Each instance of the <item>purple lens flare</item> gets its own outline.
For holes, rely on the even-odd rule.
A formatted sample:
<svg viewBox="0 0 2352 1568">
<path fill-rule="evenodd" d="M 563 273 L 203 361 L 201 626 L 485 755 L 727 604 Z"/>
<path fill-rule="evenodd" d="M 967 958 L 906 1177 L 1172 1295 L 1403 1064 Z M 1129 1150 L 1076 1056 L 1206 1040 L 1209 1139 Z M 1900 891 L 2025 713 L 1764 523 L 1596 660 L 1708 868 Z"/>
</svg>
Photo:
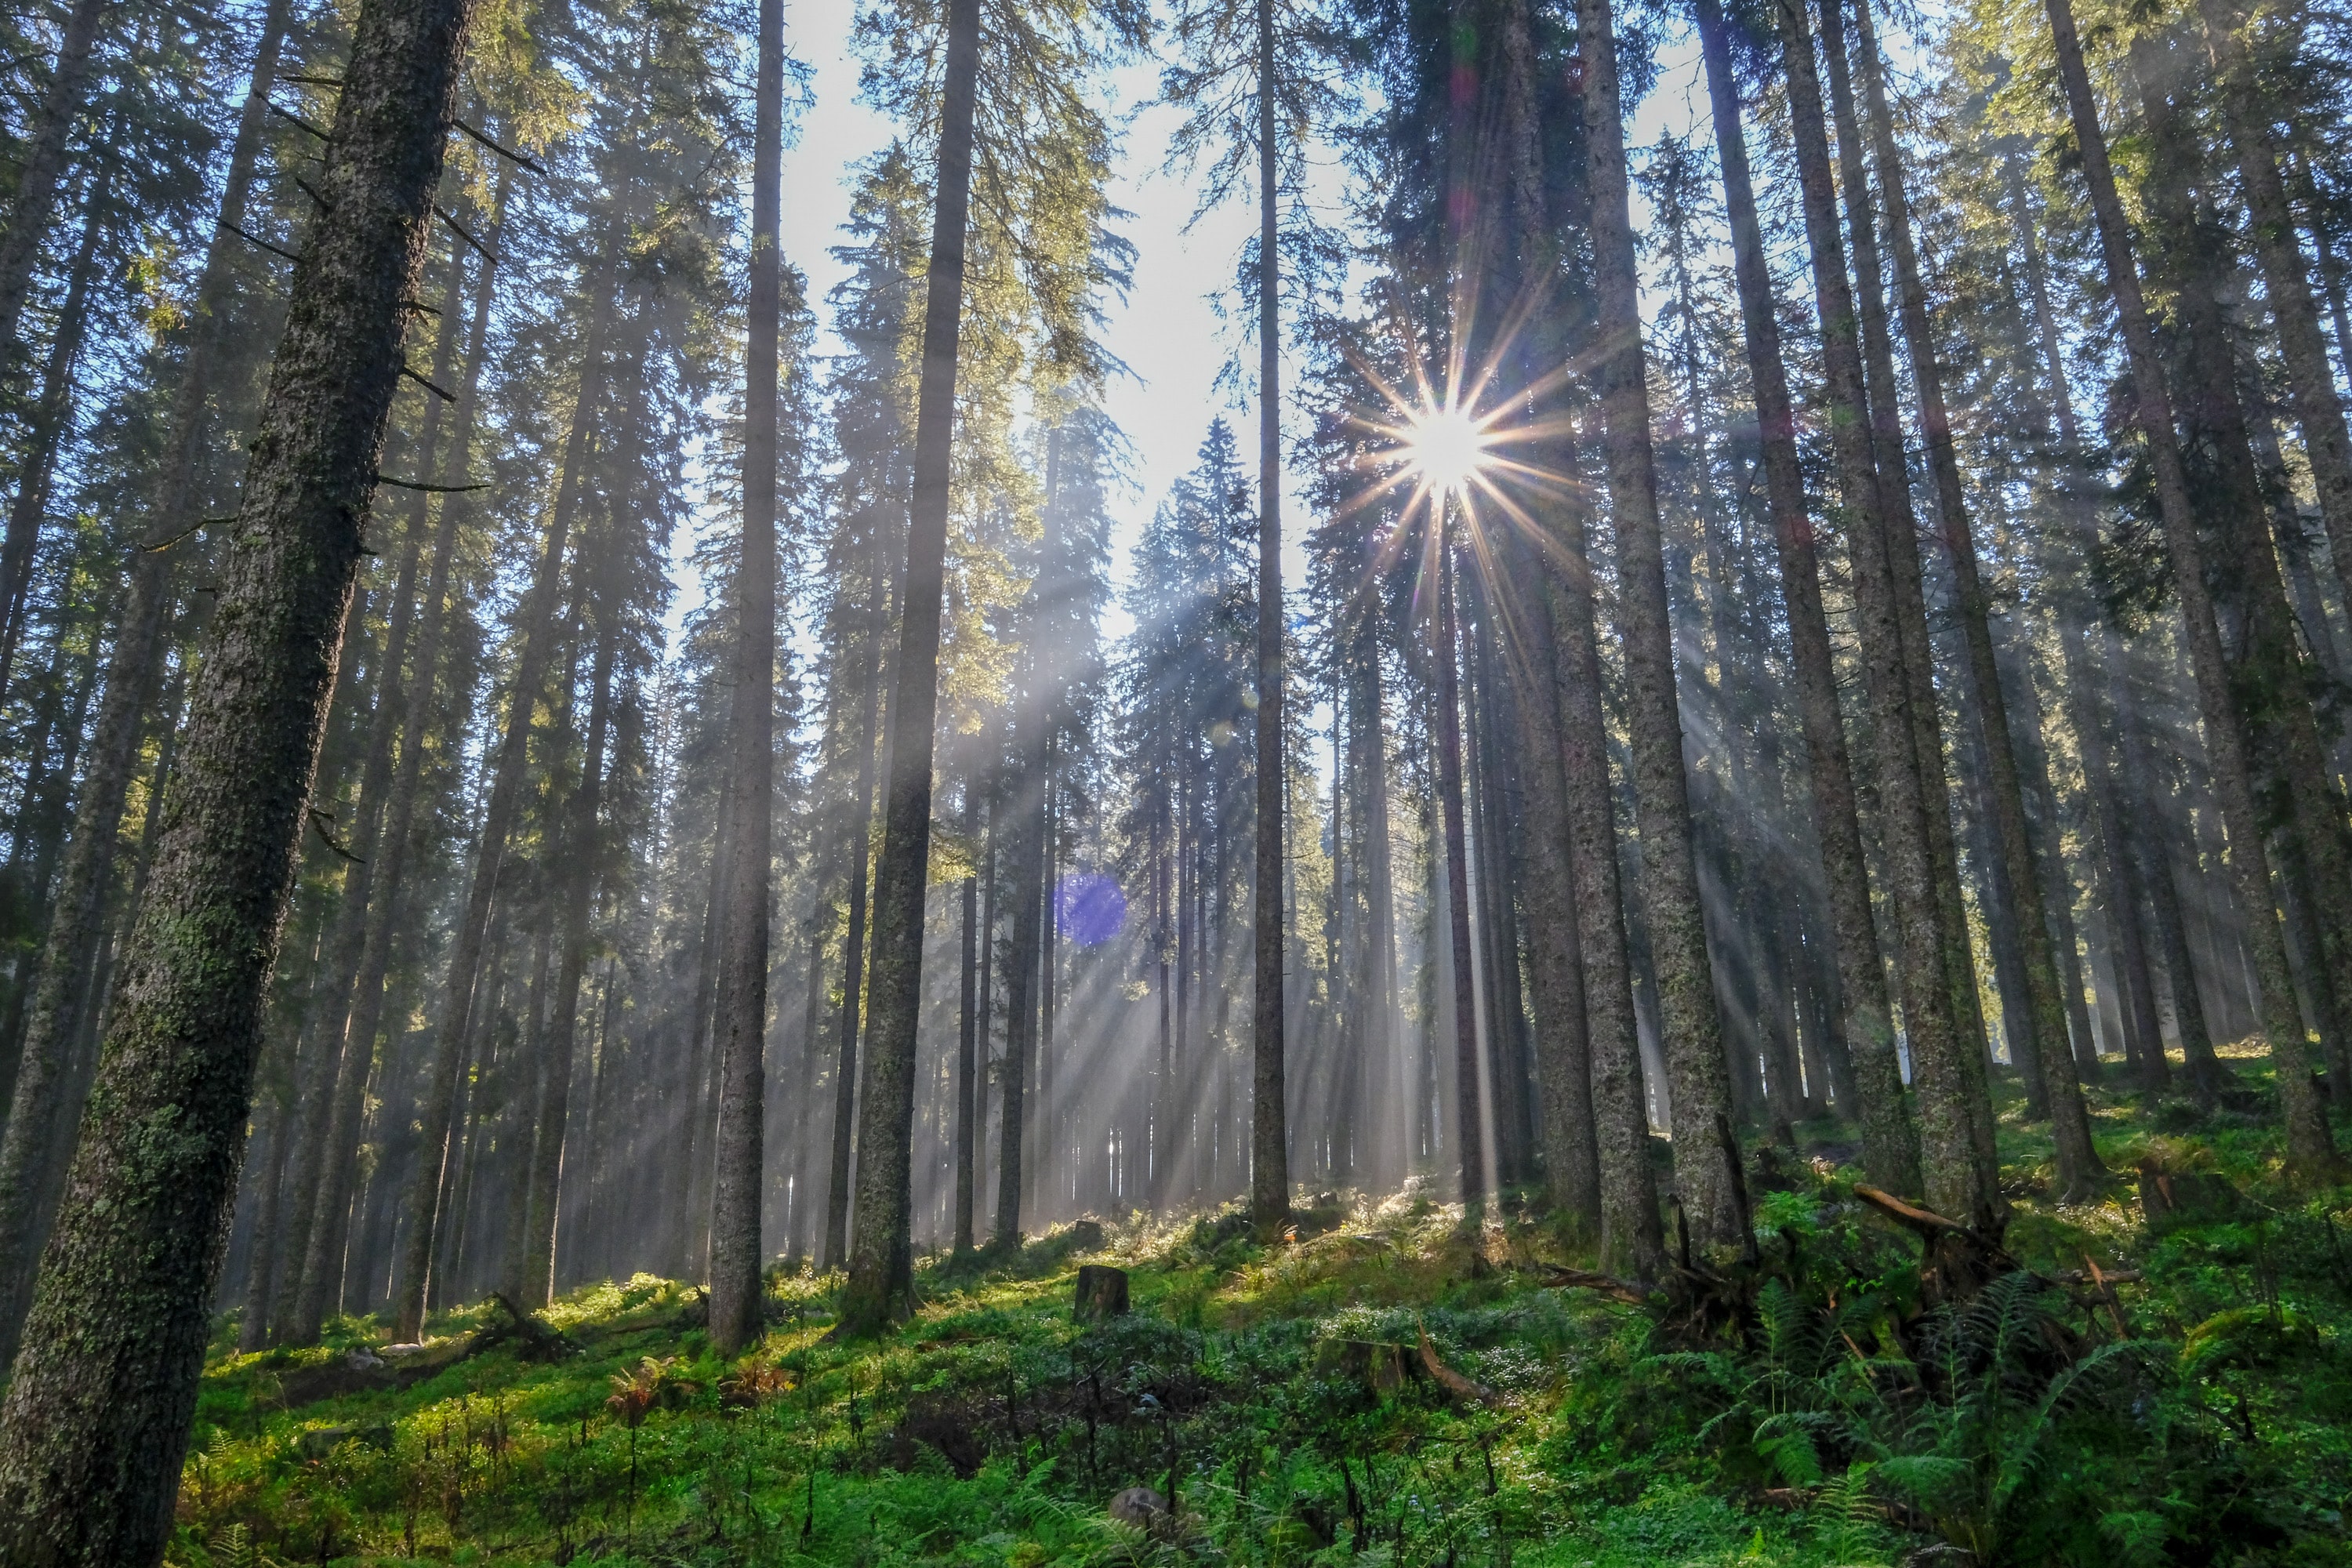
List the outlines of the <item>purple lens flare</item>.
<svg viewBox="0 0 2352 1568">
<path fill-rule="evenodd" d="M 1062 879 L 1055 890 L 1056 921 L 1062 934 L 1081 947 L 1094 947 L 1112 939 L 1123 926 L 1128 903 L 1117 882 L 1097 873 L 1078 873 Z"/>
</svg>

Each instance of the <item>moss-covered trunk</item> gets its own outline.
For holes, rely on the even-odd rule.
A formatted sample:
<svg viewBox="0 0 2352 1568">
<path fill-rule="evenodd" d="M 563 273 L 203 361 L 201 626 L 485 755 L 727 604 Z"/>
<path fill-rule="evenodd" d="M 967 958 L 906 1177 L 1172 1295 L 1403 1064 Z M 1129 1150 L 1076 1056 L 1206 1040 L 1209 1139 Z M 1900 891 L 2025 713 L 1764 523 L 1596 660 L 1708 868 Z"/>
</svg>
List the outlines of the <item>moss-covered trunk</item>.
<svg viewBox="0 0 2352 1568">
<path fill-rule="evenodd" d="M 168 1529 L 208 1331 L 208 1311 L 239 1164 L 265 996 L 294 873 L 346 608 L 351 598 L 444 144 L 467 17 L 464 0 L 376 0 L 361 10 L 319 190 L 331 215 L 305 243 L 222 571 L 220 593 L 152 873 L 120 969 L 98 1081 L 0 1419 L 0 1558 L 31 1567 L 153 1563 Z"/>
</svg>

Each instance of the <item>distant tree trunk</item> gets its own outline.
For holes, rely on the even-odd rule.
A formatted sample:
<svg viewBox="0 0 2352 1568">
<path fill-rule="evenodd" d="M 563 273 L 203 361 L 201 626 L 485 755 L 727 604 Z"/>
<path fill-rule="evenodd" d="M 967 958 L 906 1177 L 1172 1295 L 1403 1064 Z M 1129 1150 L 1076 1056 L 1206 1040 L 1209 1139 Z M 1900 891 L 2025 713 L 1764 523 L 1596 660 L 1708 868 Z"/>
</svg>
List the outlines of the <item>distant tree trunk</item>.
<svg viewBox="0 0 2352 1568">
<path fill-rule="evenodd" d="M 858 1043 L 867 940 L 867 884 L 878 716 L 879 649 L 884 623 L 884 565 L 878 524 L 868 575 L 857 775 L 846 852 L 848 878 L 847 921 L 844 939 L 844 984 L 831 1139 L 831 1163 L 823 1266 L 828 1271 L 846 1262 L 857 1084 Z"/>
<path fill-rule="evenodd" d="M 1001 1105 L 999 1181 L 993 1246 L 1000 1248 L 1018 1247 L 1024 1179 L 1024 1134 L 1031 1117 L 1026 1076 L 1035 1040 L 1038 931 L 1043 911 L 1043 802 L 1037 781 L 1042 771 L 1042 743 L 1019 734 L 1022 729 L 1043 725 L 1041 717 L 1016 716 L 1016 764 L 1012 795 L 1013 815 L 1005 849 L 1012 863 L 1011 931 L 1005 952 L 1005 1047 L 999 1091 Z"/>
<path fill-rule="evenodd" d="M 974 1241 L 975 1161 L 979 1128 L 975 1115 L 976 1038 L 979 969 L 978 879 L 976 875 L 964 878 L 961 883 L 959 1024 L 955 1072 L 953 1250 L 960 1256 L 971 1252 Z M 980 834 L 980 792 L 968 777 L 963 789 L 962 829 L 970 853 L 978 844 Z"/>
<path fill-rule="evenodd" d="M 119 220 L 110 198 L 110 181 L 102 172 L 91 184 L 85 198 L 81 235 L 67 271 L 68 286 L 44 367 L 39 392 L 32 400 L 17 474 L 18 489 L 9 511 L 4 544 L 0 544 L 0 700 L 5 697 L 26 618 L 25 612 L 41 523 L 47 510 L 58 458 L 71 426 L 74 410 L 74 376 L 89 325 L 89 302 L 99 244 L 110 223 Z"/>
<path fill-rule="evenodd" d="M 1613 527 L 1619 560 L 1619 612 L 1627 672 L 1634 778 L 1650 944 L 1656 973 L 1673 1102 L 1679 1129 L 1675 1181 L 1698 1237 L 1709 1244 L 1738 1240 L 1729 1169 L 1711 1132 L 1716 1116 L 1731 1112 L 1729 1084 L 1693 847 L 1687 780 L 1664 566 L 1614 37 L 1609 0 L 1580 0 L 1578 5 L 1596 289 L 1601 340 L 1596 346 Z"/>
<path fill-rule="evenodd" d="M 2063 87 L 2097 225 L 2105 268 L 2131 369 L 2131 413 L 2145 438 L 2197 690 L 2212 778 L 2229 842 L 2229 858 L 2248 918 L 2247 938 L 2260 995 L 2262 1031 L 2273 1055 L 2290 1166 L 2305 1179 L 2321 1178 L 2337 1166 L 2333 1137 L 2311 1079 L 2307 1044 L 2296 1009 L 2253 795 L 2251 773 L 2204 569 L 2204 554 L 2176 440 L 2171 402 L 2143 297 L 2127 219 L 2117 193 L 2075 28 L 2071 0 L 2046 0 Z"/>
<path fill-rule="evenodd" d="M 589 919 L 596 898 L 599 810 L 610 721 L 611 689 L 617 629 L 606 618 L 614 613 L 602 604 L 601 572 L 583 573 L 583 614 L 600 623 L 593 666 L 586 742 L 580 778 L 565 805 L 562 863 L 552 878 L 558 923 L 556 975 L 542 1040 L 541 1078 L 528 1176 L 529 1191 L 519 1302 L 530 1310 L 545 1306 L 551 1298 L 561 1180 L 571 1104 L 580 995 L 585 970 Z M 412 1211 L 410 1237 L 425 1226 L 432 1215 Z M 617 541 L 601 541 L 605 550 L 618 550 Z"/>
<path fill-rule="evenodd" d="M 288 1147 L 293 1125 L 291 1096 L 280 1095 L 268 1107 L 253 1137 L 268 1152 L 257 1183 L 256 1215 L 236 1342 L 240 1354 L 263 1349 L 268 1342 L 268 1314 L 279 1256 Z M 283 1068 L 290 1070 L 296 1052 L 292 1040 L 280 1050 Z"/>
<path fill-rule="evenodd" d="M 1271 1243 L 1287 1222 L 1290 1203 L 1286 1112 L 1283 889 L 1285 868 L 1283 826 L 1286 775 L 1284 748 L 1283 603 L 1280 575 L 1280 293 L 1274 0 L 1255 0 L 1259 224 L 1257 265 L 1260 447 L 1256 646 L 1255 917 L 1254 921 L 1253 1096 L 1251 1211 L 1257 1239 Z"/>
<path fill-rule="evenodd" d="M 1436 537 L 1423 562 L 1437 576 L 1437 610 L 1431 653 L 1436 672 L 1436 743 L 1454 1032 L 1456 1151 L 1465 1226 L 1475 1235 L 1483 1225 L 1486 1201 L 1485 1151 L 1480 1107 L 1476 1006 L 1465 845 L 1455 599 L 1448 510 L 1456 503 L 1451 495 L 1441 491 L 1430 503 L 1437 510 L 1428 524 Z"/>
<path fill-rule="evenodd" d="M 2107 1179 L 2092 1142 L 2079 1077 L 2067 1044 L 2066 1016 L 2038 864 L 2031 842 L 2017 760 L 1990 625 L 1990 596 L 1983 585 L 1952 434 L 1924 279 L 1913 237 L 1908 200 L 1867 0 L 1853 0 L 1864 87 L 1895 264 L 1899 313 L 1910 358 L 1924 440 L 1940 523 L 1957 584 L 1958 618 L 1967 653 L 1966 668 L 1982 735 L 1994 826 L 2023 962 L 2030 1037 L 2020 1065 L 2039 1077 L 2030 1094 L 2052 1117 L 2062 1195 L 2084 1199 Z M 1831 16 L 1843 0 L 1825 0 Z"/>
<path fill-rule="evenodd" d="M 730 902 L 718 1020 L 720 1089 L 711 1224 L 709 1323 L 715 1345 L 724 1356 L 736 1354 L 761 1334 L 761 1187 L 764 1156 L 765 1054 L 773 797 L 779 336 L 781 304 L 780 222 L 783 52 L 782 0 L 760 0 L 756 68 L 751 244 L 747 327 L 742 539 L 737 574 L 736 681 L 733 694 Z"/>
<path fill-rule="evenodd" d="M 165 1542 L 209 1328 L 208 1312 L 237 1173 L 266 992 L 292 880 L 346 609 L 350 603 L 444 143 L 467 18 L 460 0 L 375 0 L 360 12 L 320 186 L 334 221 L 318 225 L 305 246 L 245 479 L 245 500 L 222 565 L 220 600 L 193 702 L 155 866 L 121 968 L 98 1084 L 0 1417 L 0 1557 L 26 1565 L 154 1563 Z"/>
<path fill-rule="evenodd" d="M 296 1164 L 295 1211 L 288 1225 L 287 1262 L 270 1331 L 275 1341 L 305 1343 L 314 1341 L 341 1273 L 344 1217 L 350 1205 L 363 1098 L 373 1057 L 407 858 L 412 848 L 423 776 L 424 742 L 449 616 L 449 583 L 467 506 L 457 496 L 443 499 L 422 606 L 412 697 L 403 710 L 397 764 L 383 824 L 375 835 L 380 862 L 374 868 L 367 922 L 345 1024 L 321 1042 L 323 1080 L 306 1093 L 305 1142 Z M 477 419 L 495 270 L 486 266 L 476 272 L 466 376 L 443 484 L 464 484 Z M 489 237 L 492 243 L 502 226 L 504 174 Z"/>
<path fill-rule="evenodd" d="M 467 894 L 451 942 L 451 960 L 423 1091 L 419 1156 L 404 1206 L 412 1220 L 395 1268 L 394 1300 L 395 1339 L 413 1342 L 421 1327 L 442 1176 L 467 1024 L 479 974 L 484 939 L 525 782 L 531 722 L 551 654 L 558 590 L 572 517 L 587 478 L 588 442 L 601 415 L 606 381 L 603 340 L 611 302 L 604 293 L 601 268 L 592 267 L 590 326 L 584 342 L 580 383 L 559 484 L 536 574 L 519 616 L 519 649 L 503 732 L 498 746 Z M 361 1005 L 367 1005 L 367 975 L 362 975 Z"/>
<path fill-rule="evenodd" d="M 2242 19 L 2232 0 L 2204 0 L 2200 6 L 2221 79 L 2221 100 L 2230 142 L 2234 148 L 2249 217 L 2248 235 L 2262 271 L 2289 390 L 2337 574 L 2352 605 L 2352 432 L 2347 429 L 2277 154 L 2273 114 L 2244 43 L 2236 34 Z"/>
<path fill-rule="evenodd" d="M 355 858 L 343 868 L 342 888 L 323 953 L 324 985 L 313 1027 L 319 1043 L 301 1096 L 303 1135 L 289 1230 L 293 1257 L 306 1254 L 320 1187 L 321 1162 L 335 1156 L 330 1143 L 338 1075 L 347 1053 L 357 1050 L 363 1058 L 352 1066 L 362 1072 L 374 1038 L 352 1044 L 347 1031 L 365 950 L 376 872 L 384 858 L 381 829 L 394 768 L 394 739 L 403 731 L 407 707 L 429 700 L 433 672 L 423 668 L 413 678 L 422 691 L 404 686 L 407 645 L 415 620 L 417 574 L 429 512 L 429 496 L 416 492 L 406 499 L 404 537 L 389 605 L 387 631 L 380 658 L 370 661 L 375 684 L 353 818 L 341 831 Z M 465 273 L 462 252 L 454 252 L 440 307 L 432 378 L 436 385 L 446 385 L 462 324 L 458 311 Z M 428 398 L 417 443 L 425 475 L 433 472 L 441 412 L 438 401 Z"/>
<path fill-rule="evenodd" d="M 1799 710 L 1808 749 L 1810 790 L 1829 896 L 1844 1032 L 1855 1075 L 1865 1169 L 1883 1188 L 1907 1194 L 1922 1192 L 1916 1135 L 1904 1095 L 1885 970 L 1875 926 L 1815 548 L 1815 530 L 1808 514 L 1775 301 L 1758 216 L 1727 32 L 1718 0 L 1697 0 L 1697 13 L 1731 226 L 1735 266 L 1759 428 L 1761 461 L 1790 635 Z"/>
<path fill-rule="evenodd" d="M 979 0 L 949 0 L 941 106 L 941 126 L 919 384 L 907 573 L 898 655 L 884 839 L 877 870 L 870 1016 L 863 1079 L 856 1219 L 839 1327 L 851 1335 L 871 1334 L 911 1310 L 910 1146 L 928 858 L 951 434 L 963 286 L 980 38 Z"/>
<path fill-rule="evenodd" d="M 1545 601 L 1545 568 L 1522 543 L 1517 531 L 1505 531 L 1512 580 L 1527 589 L 1527 599 L 1512 624 L 1523 641 L 1523 651 L 1505 658 L 1526 725 L 1528 764 L 1523 769 L 1528 797 L 1527 900 L 1544 1163 L 1551 1201 L 1573 1224 L 1598 1232 L 1601 1213 L 1591 1080 L 1591 1053 L 1586 1016 L 1583 957 L 1578 939 L 1570 822 L 1563 782 L 1558 764 L 1561 748 L 1557 676 L 1559 660 Z M 1373 992 L 1376 1008 L 1393 1005 L 1386 993 Z"/>
<path fill-rule="evenodd" d="M 1897 921 L 1905 1021 L 1918 1097 L 1921 1162 L 1927 1199 L 1939 1212 L 1974 1216 L 1990 1213 L 1996 1199 L 1978 1160 L 1964 1045 L 1955 1026 L 1914 705 L 1887 536 L 1891 524 L 1880 494 L 1858 338 L 1859 322 L 1840 245 L 1820 89 L 1801 0 L 1775 0 L 1822 332 L 1828 408 L 1853 572 L 1856 620 L 1879 760 L 1881 809 L 1890 898 Z"/>
<path fill-rule="evenodd" d="M 0 342 L 12 356 L 22 339 L 23 316 L 40 248 L 55 217 L 62 182 L 68 167 L 68 139 L 83 109 L 99 32 L 114 8 L 113 0 L 76 0 L 65 18 L 47 87 L 31 116 L 20 153 L 15 190 L 4 221 L 0 219 Z M 0 374 L 14 368 L 0 364 Z"/>
</svg>

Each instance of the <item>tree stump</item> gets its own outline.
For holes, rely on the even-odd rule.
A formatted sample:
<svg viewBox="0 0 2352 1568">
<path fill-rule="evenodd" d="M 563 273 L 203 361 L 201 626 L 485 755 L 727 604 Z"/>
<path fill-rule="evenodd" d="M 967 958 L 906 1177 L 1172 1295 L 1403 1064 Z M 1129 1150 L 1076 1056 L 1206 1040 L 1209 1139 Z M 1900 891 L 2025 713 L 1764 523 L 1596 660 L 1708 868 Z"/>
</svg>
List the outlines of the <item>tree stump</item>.
<svg viewBox="0 0 2352 1568">
<path fill-rule="evenodd" d="M 1101 1265 L 1082 1265 L 1076 1274 L 1075 1316 L 1080 1321 L 1102 1321 L 1129 1312 L 1129 1276 L 1122 1268 Z"/>
<path fill-rule="evenodd" d="M 1386 1397 L 1396 1393 L 1414 1373 L 1405 1347 L 1400 1344 L 1351 1340 L 1326 1340 L 1318 1346 L 1314 1363 L 1317 1372 L 1358 1382 L 1377 1396 Z"/>
</svg>

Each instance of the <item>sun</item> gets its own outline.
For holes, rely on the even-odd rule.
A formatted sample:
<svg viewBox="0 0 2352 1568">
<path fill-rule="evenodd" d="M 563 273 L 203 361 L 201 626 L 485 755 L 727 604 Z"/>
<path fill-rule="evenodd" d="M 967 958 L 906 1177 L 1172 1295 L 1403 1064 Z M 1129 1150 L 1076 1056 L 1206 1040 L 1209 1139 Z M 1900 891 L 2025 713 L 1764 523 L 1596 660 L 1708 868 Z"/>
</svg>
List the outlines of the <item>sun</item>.
<svg viewBox="0 0 2352 1568">
<path fill-rule="evenodd" d="M 1412 420 L 1402 444 L 1406 464 L 1430 490 L 1443 494 L 1465 494 L 1475 478 L 1486 465 L 1492 437 L 1461 406 L 1444 405 L 1427 410 Z"/>
</svg>

